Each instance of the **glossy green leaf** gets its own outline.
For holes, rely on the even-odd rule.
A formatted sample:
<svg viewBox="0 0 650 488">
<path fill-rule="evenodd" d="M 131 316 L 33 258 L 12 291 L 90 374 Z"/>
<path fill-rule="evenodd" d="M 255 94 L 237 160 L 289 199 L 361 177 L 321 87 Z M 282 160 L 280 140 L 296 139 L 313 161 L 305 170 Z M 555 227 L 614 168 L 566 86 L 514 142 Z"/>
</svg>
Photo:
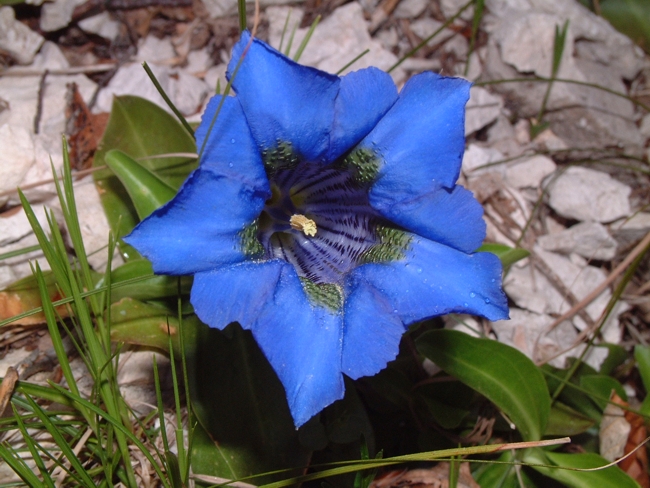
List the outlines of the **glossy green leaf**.
<svg viewBox="0 0 650 488">
<path fill-rule="evenodd" d="M 544 436 L 557 437 L 573 436 L 586 431 L 595 424 L 594 420 L 564 404 L 560 402 L 556 401 L 552 406 L 546 430 Z"/>
<path fill-rule="evenodd" d="M 111 291 L 111 301 L 116 302 L 126 297 L 141 300 L 157 300 L 170 297 L 176 297 L 179 292 L 179 279 L 180 281 L 180 293 L 187 296 L 191 290 L 192 277 L 184 277 L 161 275 L 153 275 L 153 270 L 149 260 L 141 258 L 129 261 L 113 270 L 111 274 L 111 282 L 114 287 Z M 150 275 L 150 278 L 126 285 L 116 286 L 123 282 Z M 103 286 L 105 282 L 103 278 L 97 283 L 97 287 Z"/>
<path fill-rule="evenodd" d="M 631 478 L 617 466 L 612 466 L 601 470 L 593 471 L 576 471 L 572 469 L 551 468 L 533 467 L 539 472 L 572 488 L 639 488 L 638 483 Z M 526 463 L 553 465 L 560 467 L 585 469 L 594 468 L 606 465 L 608 461 L 596 454 L 590 453 L 582 453 L 570 454 L 547 451 L 538 448 L 525 451 L 524 459 Z"/>
<path fill-rule="evenodd" d="M 197 328 L 197 334 L 193 343 L 187 343 L 188 374 L 193 407 L 198 420 L 213 442 L 193 447 L 192 464 L 194 473 L 198 473 L 232 479 L 263 473 L 284 468 L 293 468 L 307 465 L 311 453 L 300 444 L 299 435 L 293 424 L 282 385 L 248 330 L 244 332 L 238 324 L 232 324 L 224 332 L 202 325 Z M 290 475 L 285 473 L 279 476 L 285 478 Z M 262 482 L 255 479 L 255 485 Z"/>
<path fill-rule="evenodd" d="M 504 268 L 508 267 L 514 263 L 523 259 L 529 256 L 530 252 L 522 248 L 513 248 L 502 244 L 492 243 L 484 243 L 476 252 L 489 252 L 495 254 L 501 261 Z"/>
<path fill-rule="evenodd" d="M 623 399 L 627 401 L 627 395 L 622 385 L 615 379 L 609 376 L 601 375 L 584 375 L 580 377 L 580 386 L 589 392 L 593 393 L 592 401 L 602 410 L 605 408 L 613 390 Z"/>
<path fill-rule="evenodd" d="M 646 0 L 600 0 L 601 15 L 605 18 L 618 30 L 629 37 L 647 52 L 650 53 L 650 3 Z"/>
<path fill-rule="evenodd" d="M 458 331 L 443 329 L 426 332 L 416 340 L 416 345 L 420 353 L 431 360 L 444 370 L 486 397 L 502 410 L 514 423 L 525 440 L 539 440 L 544 433 L 550 412 L 550 399 L 544 378 L 538 368 L 524 354 L 509 346 L 489 339 L 475 338 Z"/>
<path fill-rule="evenodd" d="M 638 370 L 641 376 L 642 381 L 646 392 L 650 392 L 650 346 L 644 346 L 639 344 L 634 347 L 634 357 L 636 361 Z"/>
<path fill-rule="evenodd" d="M 197 166 L 197 159 L 186 155 L 164 157 L 151 159 L 152 156 L 179 153 L 196 154 L 195 141 L 172 115 L 153 103 L 135 96 L 121 96 L 114 99 L 107 127 L 94 158 L 93 167 L 103 167 L 106 163 L 105 158 L 108 151 L 118 149 L 138 161 L 147 169 L 154 172 L 162 181 L 177 190 L 190 172 Z M 119 180 L 109 169 L 94 172 L 94 178 L 99 191 L 101 200 L 112 231 L 118 237 L 124 236 L 136 225 L 139 220 L 136 210 L 126 190 Z M 121 243 L 120 248 L 124 257 L 128 259 L 138 255 L 133 248 Z"/>
<path fill-rule="evenodd" d="M 562 391 L 557 400 L 563 403 L 599 423 L 602 416 L 602 409 L 598 408 L 589 395 L 573 387 L 573 385 L 579 385 L 580 378 L 583 374 L 592 375 L 597 372 L 583 363 L 568 384 Z M 560 379 L 566 375 L 567 370 L 555 368 L 547 364 L 540 367 L 540 371 L 544 373 L 549 392 L 554 392 L 560 385 Z"/>
<path fill-rule="evenodd" d="M 120 150 L 114 149 L 105 153 L 105 163 L 118 178 L 127 191 L 136 210 L 138 216 L 141 220 L 172 199 L 177 191 L 159 178 L 153 171 L 149 170 Z"/>
<path fill-rule="evenodd" d="M 124 298 L 111 306 L 111 328 L 110 332 L 112 341 L 151 347 L 166 351 L 169 349 L 169 335 L 171 335 L 176 357 L 180 357 L 179 330 L 180 325 L 177 315 L 169 309 L 159 306 L 129 298 Z M 197 333 L 197 329 L 202 325 L 194 315 L 183 318 L 183 334 L 186 342 L 193 344 Z"/>
<path fill-rule="evenodd" d="M 510 451 L 501 454 L 498 460 L 499 464 L 482 464 L 474 474 L 474 478 L 481 487 L 492 488 L 522 488 L 517 478 L 515 465 L 504 463 L 515 462 L 514 454 Z M 534 485 L 525 484 L 527 488 Z"/>
</svg>

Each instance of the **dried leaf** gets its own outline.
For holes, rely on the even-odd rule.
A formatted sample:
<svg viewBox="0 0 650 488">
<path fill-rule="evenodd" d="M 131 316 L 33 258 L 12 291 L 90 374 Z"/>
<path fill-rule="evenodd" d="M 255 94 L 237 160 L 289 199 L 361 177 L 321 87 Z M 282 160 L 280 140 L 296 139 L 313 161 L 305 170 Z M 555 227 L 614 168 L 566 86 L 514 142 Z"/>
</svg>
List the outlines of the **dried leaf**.
<svg viewBox="0 0 650 488">
<path fill-rule="evenodd" d="M 92 158 L 105 129 L 108 119 L 108 113 L 92 114 L 79 92 L 76 83 L 70 83 L 68 86 L 66 110 L 66 134 L 68 138 L 69 155 L 72 167 L 78 170 L 84 169 L 90 167 L 92 163 Z"/>
<path fill-rule="evenodd" d="M 406 471 L 393 471 L 385 473 L 371 483 L 369 488 L 449 488 L 449 475 L 450 463 L 442 462 L 430 469 L 418 469 Z M 462 463 L 460 466 L 457 488 L 481 488 L 472 477 L 469 467 L 469 463 Z"/>
<path fill-rule="evenodd" d="M 618 463 L 619 467 L 631 477 L 637 481 L 642 488 L 650 488 L 650 477 L 648 474 L 648 460 L 647 447 L 644 445 L 632 455 L 624 459 Z M 644 441 L 648 434 L 643 417 L 627 409 L 624 414 L 625 419 L 631 427 L 624 450 L 624 455 L 631 452 Z M 623 400 L 614 392 L 612 396 L 612 401 L 618 405 L 629 407 L 629 404 Z"/>
</svg>

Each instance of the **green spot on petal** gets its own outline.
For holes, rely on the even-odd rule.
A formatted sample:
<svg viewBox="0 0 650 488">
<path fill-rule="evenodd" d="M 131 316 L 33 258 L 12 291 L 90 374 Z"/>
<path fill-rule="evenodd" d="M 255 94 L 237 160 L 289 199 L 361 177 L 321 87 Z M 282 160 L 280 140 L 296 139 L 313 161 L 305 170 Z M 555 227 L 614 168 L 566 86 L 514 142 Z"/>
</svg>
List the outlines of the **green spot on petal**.
<svg viewBox="0 0 650 488">
<path fill-rule="evenodd" d="M 373 150 L 367 149 L 357 149 L 349 154 L 342 162 L 342 166 L 350 171 L 354 174 L 354 180 L 360 184 L 366 184 L 375 180 L 379 171 L 380 164 L 380 160 Z"/>
<path fill-rule="evenodd" d="M 259 257 L 263 255 L 264 249 L 258 238 L 258 233 L 259 225 L 258 220 L 255 220 L 240 232 L 242 250 L 248 257 Z"/>
<path fill-rule="evenodd" d="M 300 277 L 300 280 L 305 291 L 308 297 L 315 305 L 324 306 L 334 311 L 338 311 L 342 308 L 343 302 L 343 296 L 341 288 L 339 285 L 326 283 L 315 283 L 309 279 L 304 277 Z"/>
<path fill-rule="evenodd" d="M 359 264 L 388 262 L 403 259 L 406 251 L 411 243 L 412 237 L 405 232 L 391 227 L 383 226 L 377 226 L 375 231 L 380 242 L 367 249 L 360 257 Z"/>
<path fill-rule="evenodd" d="M 293 169 L 299 164 L 300 160 L 299 158 L 292 149 L 291 143 L 279 141 L 277 147 L 270 149 L 266 149 L 262 151 L 262 158 L 267 174 L 269 177 L 281 170 Z"/>
</svg>

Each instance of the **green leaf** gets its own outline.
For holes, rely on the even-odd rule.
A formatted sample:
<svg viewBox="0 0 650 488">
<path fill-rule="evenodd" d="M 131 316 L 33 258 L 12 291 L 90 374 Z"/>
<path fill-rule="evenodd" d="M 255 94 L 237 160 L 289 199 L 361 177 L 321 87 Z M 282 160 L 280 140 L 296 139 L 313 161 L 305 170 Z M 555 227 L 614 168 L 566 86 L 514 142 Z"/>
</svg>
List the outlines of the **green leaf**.
<svg viewBox="0 0 650 488">
<path fill-rule="evenodd" d="M 584 375 L 580 377 L 580 386 L 593 394 L 592 400 L 602 411 L 605 408 L 613 390 L 623 399 L 627 401 L 627 395 L 622 385 L 615 379 L 611 377 L 603 375 Z"/>
<path fill-rule="evenodd" d="M 636 361 L 639 372 L 646 392 L 650 392 L 650 346 L 644 346 L 639 344 L 635 346 L 634 351 L 634 357 Z"/>
<path fill-rule="evenodd" d="M 186 340 L 186 351 L 192 403 L 197 418 L 209 437 L 192 445 L 192 469 L 197 473 L 234 479 L 285 468 L 293 468 L 307 465 L 311 453 L 299 442 L 299 431 L 295 429 L 287 404 L 283 387 L 249 331 L 243 331 L 239 325 L 232 324 L 223 332 L 201 324 L 197 329 L 197 334 L 193 342 Z M 293 474 L 286 472 L 278 476 L 285 479 Z M 253 484 L 261 484 L 260 480 L 256 479 Z"/>
<path fill-rule="evenodd" d="M 484 243 L 476 252 L 489 252 L 495 254 L 501 261 L 504 268 L 508 267 L 514 263 L 523 259 L 529 256 L 530 252 L 522 248 L 512 248 L 506 245 L 494 243 Z"/>
<path fill-rule="evenodd" d="M 166 308 L 129 298 L 124 298 L 111 306 L 111 315 L 112 321 L 110 333 L 112 342 L 121 342 L 156 348 L 167 352 L 169 348 L 169 334 L 171 336 L 176 355 L 180 354 L 178 338 L 178 331 L 179 323 L 177 315 Z M 183 317 L 183 333 L 185 341 L 192 343 L 195 339 L 198 328 L 202 326 L 200 322 L 196 316 Z"/>
<path fill-rule="evenodd" d="M 151 263 L 147 259 L 142 258 L 129 261 L 115 269 L 111 273 L 111 284 L 114 286 L 126 281 L 150 275 L 150 278 L 133 283 L 116 287 L 111 290 L 111 299 L 114 303 L 126 297 L 144 301 L 151 300 L 157 300 L 170 297 L 176 297 L 179 291 L 178 284 L 180 279 L 180 293 L 187 296 L 191 290 L 192 277 L 184 277 L 161 275 L 154 275 Z M 103 278 L 97 283 L 97 287 L 105 286 L 105 279 Z"/>
<path fill-rule="evenodd" d="M 643 48 L 646 52 L 650 53 L 650 3 L 646 0 L 601 0 L 600 4 L 602 16 L 608 20 L 615 28 L 632 39 L 636 43 Z"/>
<path fill-rule="evenodd" d="M 601 470 L 584 472 L 569 469 L 534 467 L 533 468 L 544 475 L 562 483 L 571 488 L 639 488 L 638 483 L 631 478 L 617 466 L 612 466 Z M 553 465 L 565 468 L 589 469 L 606 465 L 609 462 L 597 454 L 589 453 L 570 454 L 547 451 L 538 448 L 525 451 L 524 461 L 528 463 Z"/>
<path fill-rule="evenodd" d="M 586 431 L 595 424 L 594 420 L 564 404 L 557 401 L 552 406 L 548 422 L 544 436 L 556 437 L 573 436 Z"/>
<path fill-rule="evenodd" d="M 120 150 L 114 149 L 107 152 L 105 156 L 105 161 L 107 165 L 119 179 L 127 191 L 135 208 L 140 220 L 144 219 L 157 209 L 172 199 L 176 193 L 175 189 L 171 187 L 149 170 Z"/>
<path fill-rule="evenodd" d="M 509 346 L 489 339 L 475 338 L 458 331 L 442 329 L 426 332 L 416 340 L 416 345 L 420 353 L 431 360 L 444 370 L 486 397 L 502 410 L 516 425 L 524 440 L 539 440 L 544 433 L 550 412 L 550 399 L 544 378 L 539 370 L 524 354 Z"/>
<path fill-rule="evenodd" d="M 151 159 L 152 156 L 177 153 L 196 154 L 196 145 L 194 140 L 173 116 L 155 104 L 139 97 L 131 96 L 114 97 L 114 99 L 108 124 L 93 162 L 94 167 L 105 166 L 107 152 L 113 149 L 119 149 L 132 158 L 137 160 L 147 169 L 153 172 L 165 183 L 177 190 L 188 175 L 197 165 L 196 158 L 188 155 L 163 157 Z M 125 188 L 110 169 L 94 172 L 94 178 L 99 191 L 103 207 L 114 235 L 121 238 L 131 231 L 139 220 L 136 210 Z M 133 248 L 121 243 L 120 250 L 127 259 L 138 255 Z"/>
</svg>

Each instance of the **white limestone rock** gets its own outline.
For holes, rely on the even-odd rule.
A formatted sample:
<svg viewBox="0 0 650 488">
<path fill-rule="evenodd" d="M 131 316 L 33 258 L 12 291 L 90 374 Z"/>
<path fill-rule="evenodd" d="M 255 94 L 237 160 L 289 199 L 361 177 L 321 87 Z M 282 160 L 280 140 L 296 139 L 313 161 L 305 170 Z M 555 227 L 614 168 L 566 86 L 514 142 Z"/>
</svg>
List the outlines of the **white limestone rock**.
<svg viewBox="0 0 650 488">
<path fill-rule="evenodd" d="M 156 64 L 169 65 L 171 60 L 176 57 L 176 53 L 172 44 L 171 39 L 168 38 L 160 39 L 155 36 L 150 34 L 139 43 L 136 59 L 141 62 L 146 62 L 149 64 Z"/>
<path fill-rule="evenodd" d="M 508 184 L 515 188 L 537 188 L 541 187 L 542 181 L 556 170 L 557 166 L 552 159 L 543 155 L 540 154 L 519 159 L 508 163 L 505 172 L 505 177 Z"/>
<path fill-rule="evenodd" d="M 30 64 L 38 50 L 44 42 L 44 38 L 21 22 L 16 20 L 14 10 L 8 6 L 0 7 L 0 48 L 8 53 L 18 64 Z"/>
<path fill-rule="evenodd" d="M 143 68 L 138 64 L 128 64 L 119 69 L 109 83 L 98 95 L 95 112 L 109 112 L 111 108 L 113 97 L 126 94 L 139 96 L 149 100 L 169 111 L 168 107 L 147 75 Z M 163 66 L 152 64 L 150 68 L 160 83 L 163 89 L 169 96 L 179 110 L 185 115 L 191 115 L 200 110 L 203 101 L 209 93 L 214 93 L 205 82 L 185 73 Z"/>
<path fill-rule="evenodd" d="M 75 8 L 83 3 L 87 0 L 54 0 L 43 4 L 41 9 L 40 24 L 41 31 L 50 32 L 65 28 L 70 22 Z"/>
<path fill-rule="evenodd" d="M 630 214 L 630 208 L 629 197 L 631 190 L 628 186 L 612 178 L 606 173 L 580 167 L 570 167 L 548 184 L 548 204 L 559 214 L 568 218 L 583 221 L 593 221 L 606 223 Z"/>
<path fill-rule="evenodd" d="M 79 27 L 86 33 L 95 34 L 106 39 L 111 40 L 116 39 L 120 31 L 120 23 L 112 18 L 110 14 L 106 11 L 99 14 L 82 20 L 78 22 Z"/>
<path fill-rule="evenodd" d="M 646 212 L 640 212 L 635 214 L 621 223 L 612 224 L 615 239 L 623 246 L 628 246 L 642 239 L 650 230 L 650 213 Z"/>
<path fill-rule="evenodd" d="M 469 44 L 466 38 L 450 28 L 444 28 L 434 37 L 428 43 L 428 45 L 433 45 L 444 41 L 442 50 L 447 53 L 453 53 L 458 59 L 466 59 L 469 51 Z M 419 37 L 424 40 L 430 36 L 435 32 L 442 27 L 443 23 L 428 17 L 413 21 L 410 25 L 411 30 Z"/>
<path fill-rule="evenodd" d="M 466 106 L 465 135 L 468 136 L 495 121 L 501 112 L 504 105 L 503 99 L 499 96 L 491 94 L 489 91 L 481 87 L 472 86 L 470 90 L 470 98 Z"/>
<path fill-rule="evenodd" d="M 588 259 L 605 260 L 610 260 L 615 257 L 617 249 L 617 242 L 609 234 L 606 228 L 601 224 L 597 222 L 582 222 L 558 233 L 549 234 L 539 237 L 537 242 L 544 250 L 558 252 L 565 254 L 575 253 Z"/>
<path fill-rule="evenodd" d="M 34 164 L 35 158 L 33 135 L 26 129 L 22 127 L 8 124 L 0 126 L 0 157 L 0 192 L 16 189 L 29 169 Z M 7 201 L 7 197 L 0 197 L 0 206 L 4 205 Z"/>
<path fill-rule="evenodd" d="M 216 18 L 233 15 L 237 13 L 237 2 L 233 2 L 232 0 L 203 0 L 202 2 L 211 18 Z M 304 3 L 305 0 L 260 0 L 260 8 L 277 5 L 281 5 L 289 3 L 295 4 L 298 3 Z M 253 0 L 246 0 L 247 7 L 247 11 L 253 8 L 255 3 Z"/>
<path fill-rule="evenodd" d="M 503 154 L 494 149 L 482 147 L 476 144 L 470 144 L 463 155 L 462 166 L 463 173 L 469 178 L 477 177 L 486 173 L 497 173 L 503 177 L 505 169 L 505 165 L 499 164 L 492 166 L 486 166 L 492 163 L 504 160 Z"/>
<path fill-rule="evenodd" d="M 439 0 L 439 4 L 443 14 L 447 19 L 457 14 L 460 9 L 465 6 L 467 2 L 463 0 Z M 471 6 L 463 12 L 460 16 L 460 18 L 467 21 L 471 21 L 473 19 L 474 11 L 473 6 Z"/>
<path fill-rule="evenodd" d="M 369 49 L 368 53 L 343 72 L 343 74 L 371 66 L 386 70 L 397 62 L 397 57 L 389 51 L 385 50 L 379 41 L 372 39 L 368 31 L 368 24 L 363 15 L 361 6 L 357 2 L 352 2 L 336 9 L 333 13 L 317 26 L 300 60 L 301 64 L 312 66 L 330 73 L 335 73 L 364 50 Z M 284 27 L 286 16 L 279 15 L 277 11 L 270 19 L 271 44 L 277 47 L 279 43 L 279 35 Z M 309 29 L 305 28 L 296 31 L 291 51 L 292 56 Z M 397 84 L 404 81 L 405 74 L 402 69 L 398 68 L 390 73 Z M 289 24 L 293 24 L 293 13 Z M 285 37 L 285 48 L 287 41 Z"/>
<path fill-rule="evenodd" d="M 110 228 L 96 188 L 92 178 L 86 178 L 75 185 L 74 190 L 81 232 L 89 263 L 95 270 L 101 272 L 105 271 L 108 260 L 108 253 L 106 249 L 110 232 Z M 116 255 L 113 258 L 113 266 L 117 266 L 122 262 L 120 257 Z"/>
<path fill-rule="evenodd" d="M 499 342 L 509 345 L 517 349 L 534 361 L 549 361 L 550 365 L 560 368 L 566 367 L 566 359 L 570 357 L 578 357 L 576 351 L 561 353 L 577 340 L 577 331 L 570 321 L 564 321 L 551 331 L 547 328 L 555 321 L 551 316 L 532 312 L 512 307 L 510 311 L 510 319 L 491 323 L 492 328 L 498 337 Z"/>
<path fill-rule="evenodd" d="M 393 12 L 393 17 L 401 19 L 412 19 L 416 18 L 422 14 L 426 8 L 429 0 L 401 0 Z"/>
<path fill-rule="evenodd" d="M 487 3 L 491 14 L 486 17 L 485 26 L 490 35 L 485 66 L 486 75 L 492 79 L 520 77 L 523 72 L 547 77 L 551 70 L 555 28 L 570 19 L 563 55 L 558 76 L 584 82 L 593 83 L 618 92 L 628 92 L 623 80 L 641 70 L 643 58 L 632 43 L 605 22 L 575 2 L 565 2 L 561 0 L 494 0 Z M 555 131 L 572 146 L 605 146 L 619 144 L 638 147 L 642 142 L 634 117 L 634 106 L 629 101 L 595 88 L 555 82 L 547 106 L 551 111 L 545 119 L 551 122 Z M 494 88 L 518 104 L 521 115 L 531 117 L 536 115 L 546 91 L 545 83 L 508 83 Z M 602 55 L 586 55 L 577 48 L 580 43 L 597 45 Z"/>
</svg>

